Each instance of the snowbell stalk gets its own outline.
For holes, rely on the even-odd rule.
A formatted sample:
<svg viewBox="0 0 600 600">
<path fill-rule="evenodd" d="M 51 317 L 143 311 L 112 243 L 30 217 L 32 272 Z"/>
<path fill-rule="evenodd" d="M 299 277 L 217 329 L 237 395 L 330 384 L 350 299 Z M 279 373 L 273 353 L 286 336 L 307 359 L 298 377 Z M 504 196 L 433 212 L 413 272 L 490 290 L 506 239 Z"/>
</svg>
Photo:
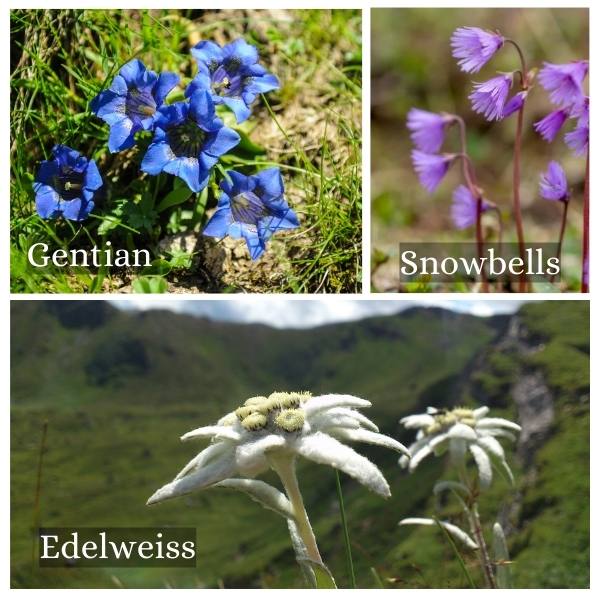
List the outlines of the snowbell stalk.
<svg viewBox="0 0 600 600">
<path fill-rule="evenodd" d="M 327 465 L 344 472 L 386 499 L 391 495 L 388 483 L 375 465 L 342 442 L 360 442 L 379 445 L 409 456 L 408 450 L 396 440 L 379 433 L 378 427 L 358 410 L 372 405 L 369 401 L 349 395 L 331 394 L 313 397 L 309 392 L 275 392 L 269 395 L 249 398 L 240 406 L 220 419 L 215 425 L 198 428 L 184 435 L 182 441 L 210 438 L 210 444 L 188 463 L 173 480 L 156 491 L 146 504 L 153 504 L 211 487 L 223 487 L 244 492 L 264 507 L 277 513 L 286 519 L 297 560 L 310 582 L 315 586 L 334 587 L 335 581 L 323 563 L 304 503 L 296 475 L 296 458 L 300 456 L 317 463 Z M 286 494 L 256 477 L 270 469 L 278 474 Z"/>
<path fill-rule="evenodd" d="M 522 139 L 524 112 L 527 95 L 525 93 L 517 115 L 517 123 L 514 146 L 513 165 L 513 208 L 515 221 L 515 225 L 518 241 L 520 258 L 523 260 L 523 264 L 526 264 L 524 231 L 522 217 L 520 197 L 520 181 L 521 177 L 520 170 Z M 529 76 L 526 69 L 526 65 L 523 53 L 519 45 L 514 40 L 506 38 L 505 42 L 511 44 L 517 51 L 521 65 L 520 75 L 522 92 L 527 92 L 529 87 Z M 522 275 L 519 280 L 519 291 L 522 292 L 526 291 L 527 283 L 526 277 Z"/>
<path fill-rule="evenodd" d="M 509 481 L 513 483 L 512 472 L 505 458 L 504 450 L 497 438 L 507 438 L 514 441 L 516 433 L 520 431 L 519 425 L 505 419 L 487 417 L 489 410 L 486 406 L 475 409 L 460 407 L 449 409 L 429 408 L 425 414 L 412 415 L 402 419 L 401 423 L 405 428 L 418 430 L 416 440 L 409 448 L 410 458 L 402 457 L 399 462 L 401 467 L 414 471 L 423 459 L 432 454 L 439 455 L 448 449 L 452 463 L 458 471 L 459 481 L 438 481 L 433 488 L 434 496 L 446 491 L 451 491 L 459 503 L 468 523 L 471 536 L 454 524 L 433 519 L 411 518 L 400 521 L 399 525 L 440 525 L 451 536 L 471 550 L 477 551 L 483 575 L 488 587 L 497 588 L 499 580 L 508 581 L 507 566 L 508 556 L 501 526 L 497 522 L 494 526 L 494 546 L 499 548 L 492 561 L 483 533 L 478 506 L 479 491 L 487 489 L 491 485 L 493 473 L 492 465 L 499 467 Z M 467 450 L 473 458 L 479 475 L 479 483 L 472 483 L 467 472 Z"/>
</svg>

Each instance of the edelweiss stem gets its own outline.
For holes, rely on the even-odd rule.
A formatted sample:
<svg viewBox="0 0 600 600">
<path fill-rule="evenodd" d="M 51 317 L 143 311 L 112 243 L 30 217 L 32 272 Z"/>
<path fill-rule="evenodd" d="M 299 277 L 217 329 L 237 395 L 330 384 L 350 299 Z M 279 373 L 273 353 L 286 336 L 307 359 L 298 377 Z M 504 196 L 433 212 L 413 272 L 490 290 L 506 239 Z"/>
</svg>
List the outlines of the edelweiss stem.
<svg viewBox="0 0 600 600">
<path fill-rule="evenodd" d="M 292 507 L 299 533 L 306 547 L 308 557 L 315 562 L 321 564 L 322 560 L 318 549 L 316 540 L 306 511 L 301 493 L 298 484 L 295 468 L 295 459 L 293 455 L 273 456 L 269 457 L 272 466 L 280 478 Z"/>
<path fill-rule="evenodd" d="M 582 267 L 581 293 L 587 293 L 589 290 L 589 146 L 588 148 L 586 162 L 586 171 L 584 189 L 584 199 L 583 216 L 584 220 L 583 227 Z"/>
<path fill-rule="evenodd" d="M 481 567 L 486 581 L 490 589 L 496 589 L 496 584 L 493 569 L 482 530 L 477 504 L 474 500 L 474 495 L 464 463 L 459 466 L 460 481 L 470 490 L 470 496 L 467 501 L 467 516 L 471 532 L 478 546 L 478 551 Z"/>
<path fill-rule="evenodd" d="M 496 584 L 493 569 L 482 530 L 478 510 L 477 503 L 473 503 L 470 510 L 472 521 L 472 532 L 479 547 L 480 558 L 485 577 L 489 587 L 492 589 L 496 589 Z"/>
</svg>

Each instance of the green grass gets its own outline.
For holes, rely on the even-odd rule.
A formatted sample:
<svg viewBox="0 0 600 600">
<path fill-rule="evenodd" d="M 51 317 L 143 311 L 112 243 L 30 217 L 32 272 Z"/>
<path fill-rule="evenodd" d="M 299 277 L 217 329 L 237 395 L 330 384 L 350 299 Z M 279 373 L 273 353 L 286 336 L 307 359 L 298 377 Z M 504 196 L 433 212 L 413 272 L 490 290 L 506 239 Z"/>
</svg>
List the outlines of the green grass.
<svg viewBox="0 0 600 600">
<path fill-rule="evenodd" d="M 69 11 L 19 10 L 11 12 L 11 291 L 16 292 L 163 292 L 167 291 L 360 292 L 361 222 L 361 11 L 302 10 L 298 11 L 85 10 Z M 225 42 L 241 36 L 258 47 L 262 63 L 280 78 L 281 89 L 257 100 L 250 120 L 238 126 L 230 113 L 222 110 L 220 116 L 243 137 L 240 145 L 220 160 L 207 189 L 198 194 L 186 194 L 179 179 L 165 174 L 153 178 L 139 172 L 139 164 L 151 137 L 140 134 L 136 148 L 112 155 L 107 148 L 108 127 L 89 111 L 89 102 L 102 89 L 107 87 L 120 66 L 135 56 L 155 71 L 170 70 L 180 74 L 184 86 L 197 70 L 188 50 L 202 38 Z M 301 228 L 274 237 L 264 258 L 252 265 L 241 242 L 213 242 L 199 233 L 216 205 L 219 181 L 224 170 L 235 169 L 250 174 L 273 165 L 282 169 L 288 202 L 300 217 Z M 96 161 L 106 182 L 92 215 L 81 224 L 61 220 L 45 221 L 35 213 L 32 185 L 40 161 L 48 158 L 55 142 L 69 145 Z M 154 264 L 140 272 L 113 268 L 33 268 L 27 260 L 27 251 L 34 242 L 46 242 L 52 249 L 103 248 L 109 240 L 114 248 L 149 248 Z M 183 99 L 183 86 L 172 91 L 167 102 Z M 188 244 L 175 243 L 184 237 Z"/>
</svg>

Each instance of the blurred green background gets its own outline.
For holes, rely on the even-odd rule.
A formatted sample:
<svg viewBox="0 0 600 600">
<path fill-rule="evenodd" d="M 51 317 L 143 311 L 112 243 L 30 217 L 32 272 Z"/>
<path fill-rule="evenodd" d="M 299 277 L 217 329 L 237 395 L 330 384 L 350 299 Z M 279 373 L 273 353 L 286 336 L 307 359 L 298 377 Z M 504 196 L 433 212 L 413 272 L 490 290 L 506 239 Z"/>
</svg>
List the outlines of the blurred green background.
<svg viewBox="0 0 600 600">
<path fill-rule="evenodd" d="M 284 520 L 239 493 L 214 488 L 148 508 L 144 503 L 157 488 L 171 479 L 203 445 L 178 441 L 183 432 L 213 422 L 248 397 L 280 389 L 308 389 L 316 393 L 352 393 L 373 401 L 367 413 L 385 433 L 409 444 L 414 436 L 398 425 L 400 417 L 434 406 L 488 404 L 496 415 L 516 420 L 524 427 L 518 445 L 504 444 L 517 481 L 514 490 L 498 476 L 479 502 L 488 541 L 493 520 L 500 519 L 507 533 L 516 587 L 585 587 L 589 585 L 589 303 L 562 301 L 524 304 L 516 314 L 485 318 L 418 306 L 395 315 L 304 330 L 278 330 L 262 325 L 224 323 L 167 311 L 120 311 L 107 302 L 14 301 L 11 306 L 11 583 L 13 587 L 303 587 Z M 399 469 L 395 452 L 363 445 L 358 449 L 380 467 L 391 486 L 392 498 L 383 500 L 343 474 L 341 478 L 358 586 L 394 588 L 463 587 L 467 584 L 451 548 L 434 528 L 397 527 L 400 518 L 436 514 L 461 524 L 461 512 L 449 497 L 436 506 L 430 493 L 435 480 L 452 476 L 445 460 L 429 458 L 411 476 Z M 69 527 L 196 526 L 199 547 L 197 569 L 83 569 L 69 564 L 63 569 L 40 569 L 32 563 L 33 533 L 37 525 Z M 300 460 L 299 482 L 323 557 L 341 588 L 349 585 L 334 473 L 330 468 Z M 48 426 L 39 497 L 35 490 L 44 422 Z M 465 550 L 463 557 L 478 585 L 482 585 L 476 555 Z M 280 486 L 268 473 L 265 479 Z"/>
<path fill-rule="evenodd" d="M 444 111 L 460 115 L 465 119 L 468 133 L 468 150 L 474 162 L 479 182 L 488 198 L 498 204 L 503 212 L 507 241 L 516 241 L 512 219 L 512 161 L 516 116 L 492 124 L 472 111 L 468 98 L 473 81 L 484 81 L 494 76 L 496 71 L 512 71 L 518 68 L 518 56 L 512 47 L 506 46 L 477 74 L 466 74 L 459 70 L 450 48 L 450 36 L 458 26 L 475 26 L 500 32 L 518 42 L 524 52 L 529 68 L 542 66 L 543 61 L 561 63 L 588 57 L 588 9 L 420 9 L 374 9 L 371 13 L 372 147 L 371 151 L 372 249 L 376 271 L 372 279 L 375 291 L 398 289 L 398 246 L 399 242 L 474 240 L 474 229 L 456 231 L 450 219 L 451 192 L 461 182 L 459 169 L 453 168 L 434 194 L 430 195 L 419 184 L 410 160 L 411 144 L 405 116 L 412 106 L 439 113 Z M 568 123 L 551 145 L 541 139 L 531 126 L 553 109 L 544 90 L 537 85 L 529 95 L 525 113 L 522 159 L 522 181 L 521 192 L 526 242 L 557 242 L 562 214 L 561 207 L 540 198 L 538 192 L 539 174 L 545 170 L 549 160 L 558 160 L 565 168 L 572 194 L 563 252 L 562 279 L 552 290 L 577 290 L 580 276 L 583 183 L 585 172 L 585 158 L 573 156 L 563 140 Z M 455 152 L 459 146 L 457 134 L 453 129 L 443 148 Z M 495 234 L 495 216 L 489 215 L 484 220 L 488 235 Z M 537 284 L 538 291 L 550 291 L 549 285 Z"/>
</svg>

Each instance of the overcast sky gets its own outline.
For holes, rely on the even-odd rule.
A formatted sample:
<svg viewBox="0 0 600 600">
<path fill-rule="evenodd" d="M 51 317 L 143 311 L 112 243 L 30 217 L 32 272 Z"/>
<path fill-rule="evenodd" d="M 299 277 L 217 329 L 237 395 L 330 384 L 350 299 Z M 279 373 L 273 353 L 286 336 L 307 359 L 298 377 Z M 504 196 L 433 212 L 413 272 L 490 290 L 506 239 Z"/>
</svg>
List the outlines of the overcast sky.
<svg viewBox="0 0 600 600">
<path fill-rule="evenodd" d="M 146 297 L 138 299 L 132 296 L 126 299 L 110 300 L 122 309 L 144 310 L 160 308 L 185 313 L 208 317 L 214 320 L 247 323 L 261 323 L 281 328 L 308 328 L 329 323 L 356 320 L 375 315 L 390 315 L 415 306 L 434 306 L 485 317 L 497 314 L 514 312 L 524 302 L 516 300 L 448 300 L 432 298 L 425 300 L 388 300 L 360 299 L 337 296 L 308 299 L 286 296 L 247 296 L 225 296 L 218 300 L 178 300 L 171 297 Z"/>
</svg>

